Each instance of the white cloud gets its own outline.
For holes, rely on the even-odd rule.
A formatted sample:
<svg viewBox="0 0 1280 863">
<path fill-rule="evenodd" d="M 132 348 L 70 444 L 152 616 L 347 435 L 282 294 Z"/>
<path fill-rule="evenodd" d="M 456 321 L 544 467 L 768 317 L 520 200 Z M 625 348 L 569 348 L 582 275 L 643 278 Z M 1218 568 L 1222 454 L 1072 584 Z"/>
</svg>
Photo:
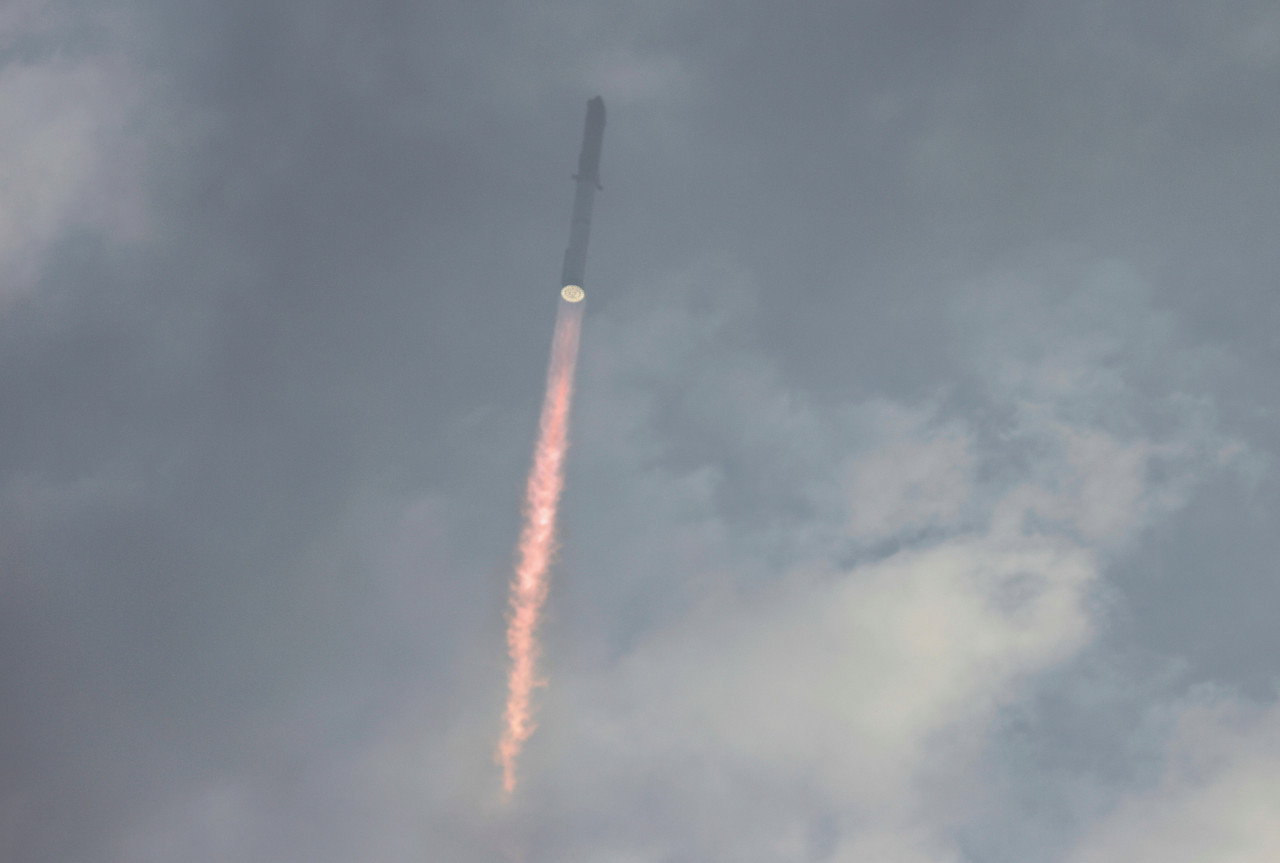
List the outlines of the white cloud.
<svg viewBox="0 0 1280 863">
<path fill-rule="evenodd" d="M 1130 536 L 1153 503 L 1153 492 L 1144 481 L 1151 445 L 1143 440 L 1123 441 L 1096 428 L 1080 427 L 1054 420 L 1028 422 L 1021 433 L 1048 450 L 1041 450 L 1039 463 L 1034 467 L 1034 477 L 1011 488 L 998 502 L 993 518 L 1013 528 L 1029 520 L 1069 531 L 1089 544 L 1106 544 Z"/>
<path fill-rule="evenodd" d="M 799 573 L 762 595 L 734 606 L 705 609 L 641 648 L 612 673 L 634 711 L 621 720 L 630 728 L 623 736 L 644 750 L 691 749 L 819 776 L 825 788 L 841 802 L 876 811 L 892 811 L 908 803 L 931 736 L 950 724 L 987 714 L 1019 675 L 1068 654 L 1088 635 L 1089 623 L 1080 603 L 1082 590 L 1097 576 L 1096 567 L 1087 552 L 1050 539 L 975 538 L 901 554 L 846 575 Z"/>
<path fill-rule="evenodd" d="M 940 427 L 932 426 L 928 414 L 885 402 L 872 406 L 869 433 L 879 445 L 852 459 L 848 470 L 852 516 L 850 530 L 852 537 L 869 542 L 887 539 L 899 533 L 935 527 L 952 528 L 958 525 L 973 491 L 973 471 L 975 464 L 969 433 L 962 423 L 953 421 Z"/>
<path fill-rule="evenodd" d="M 1071 863 L 1120 863 L 1124 861 L 1160 861 L 1164 863 L 1267 863 L 1274 860 L 1280 844 L 1280 705 L 1264 709 L 1204 688 L 1178 708 L 1175 727 L 1169 746 L 1167 771 L 1154 788 L 1130 796 L 1106 819 L 1094 828 L 1070 858 Z"/>
</svg>

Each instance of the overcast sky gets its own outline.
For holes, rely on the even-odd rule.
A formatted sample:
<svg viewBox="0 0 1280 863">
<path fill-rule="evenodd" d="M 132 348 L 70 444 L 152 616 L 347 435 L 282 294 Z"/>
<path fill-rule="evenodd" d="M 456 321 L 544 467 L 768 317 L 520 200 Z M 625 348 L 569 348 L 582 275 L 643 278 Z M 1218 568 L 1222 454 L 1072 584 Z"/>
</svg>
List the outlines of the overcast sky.
<svg viewBox="0 0 1280 863">
<path fill-rule="evenodd" d="M 1280 465 L 1280 242 L 1280 8 L 1271 0 L 854 0 L 846 2 L 499 0 L 8 0 L 0 5 L 0 859 L 26 863 L 175 862 L 740 863 L 1270 863 L 1280 845 Z M 503 803 L 494 757 L 504 695 L 504 603 L 547 358 L 586 99 L 599 93 L 608 107 L 558 564 L 552 575 L 538 718 L 514 800 Z"/>
</svg>

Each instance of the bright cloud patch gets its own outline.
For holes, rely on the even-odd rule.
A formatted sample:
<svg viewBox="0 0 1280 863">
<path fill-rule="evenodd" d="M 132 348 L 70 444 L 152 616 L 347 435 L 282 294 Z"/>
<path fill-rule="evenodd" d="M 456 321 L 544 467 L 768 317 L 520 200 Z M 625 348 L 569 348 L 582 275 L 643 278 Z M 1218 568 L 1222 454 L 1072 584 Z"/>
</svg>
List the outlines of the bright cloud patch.
<svg viewBox="0 0 1280 863">
<path fill-rule="evenodd" d="M 362 747 L 333 759 L 320 799 L 346 844 L 315 859 L 407 860 L 444 849 L 463 858 L 626 860 L 713 859 L 958 863 L 966 858 L 953 838 L 1003 792 L 987 769 L 1000 710 L 1019 701 L 1036 675 L 1065 663 L 1095 641 L 1109 561 L 1216 469 L 1224 446 L 1195 399 L 1135 395 L 1127 375 L 1143 358 L 1125 355 L 1120 331 L 1099 335 L 1089 321 L 1045 314 L 1046 337 L 1010 346 L 996 363 L 975 346 L 973 369 L 985 410 L 971 411 L 940 399 L 823 406 L 788 388 L 779 371 L 749 345 L 750 310 L 741 306 L 743 274 L 712 266 L 670 286 L 646 307 L 588 318 L 565 543 L 547 623 L 546 673 L 520 798 L 502 808 L 488 755 L 498 729 L 500 666 L 467 659 L 471 674 L 494 679 L 493 697 L 443 711 L 433 694 Z M 1262 733 L 1240 735 L 1193 785 L 1176 779 L 1153 801 L 1128 805 L 1080 851 L 1079 863 L 1100 863 L 1115 849 L 1142 849 L 1153 826 L 1182 817 L 1254 843 L 1269 835 L 1260 815 Z M 371 539 L 370 565 L 413 583 L 423 549 L 403 542 L 451 519 L 447 500 L 407 509 L 393 534 Z M 982 346 L 1002 334 L 1008 306 L 975 329 Z M 700 304 L 689 299 L 709 284 L 731 285 Z M 1033 295 L 1019 314 L 1024 320 L 1038 315 Z M 1141 301 L 1130 319 L 1141 329 Z"/>
<path fill-rule="evenodd" d="M 849 470 L 850 493 L 852 514 L 850 532 L 857 539 L 873 542 L 904 532 L 932 527 L 955 527 L 972 493 L 974 458 L 968 433 L 961 424 L 956 423 L 940 428 L 929 428 L 928 417 L 885 403 L 874 410 L 874 434 L 883 443 L 878 448 L 853 460 Z"/>
<path fill-rule="evenodd" d="M 675 493 L 680 519 L 669 524 L 660 489 L 632 499 L 640 483 L 617 482 L 611 508 L 633 533 L 631 551 L 616 565 L 633 572 L 647 558 L 667 560 L 667 539 L 712 523 L 696 561 L 716 560 L 714 569 L 681 573 L 688 609 L 650 632 L 619 662 L 594 675 L 552 678 L 541 747 L 543 782 L 582 788 L 625 809 L 663 786 L 673 803 L 659 807 L 667 843 L 653 854 L 751 855 L 764 848 L 784 849 L 814 807 L 840 813 L 828 859 L 859 860 L 876 852 L 900 859 L 947 861 L 955 852 L 943 838 L 987 792 L 980 767 L 997 708 L 1017 700 L 1029 676 L 1074 656 L 1096 633 L 1095 605 L 1111 551 L 1135 540 L 1146 525 L 1182 502 L 1221 445 L 1192 402 L 1175 398 L 1158 428 L 1126 403 L 1133 398 L 1121 332 L 1096 333 L 1085 301 L 1069 295 L 1084 311 L 1054 327 L 1045 314 L 1046 338 L 1003 355 L 986 383 L 991 412 L 1006 419 L 985 429 L 960 410 L 883 402 L 826 412 L 787 393 L 769 366 L 736 350 L 698 315 L 681 322 L 678 301 L 628 323 L 627 332 L 659 337 L 650 351 L 613 337 L 589 385 L 583 430 L 589 440 L 597 421 L 647 455 L 634 470 Z M 680 490 L 686 477 L 711 475 L 729 487 L 735 470 L 757 469 L 754 457 L 812 470 L 803 484 L 817 515 L 797 528 L 785 573 L 761 574 L 759 535 L 734 522 L 711 492 L 692 501 Z M 653 435 L 655 419 L 670 426 L 691 423 L 716 444 L 700 464 L 665 458 Z M 714 424 L 699 397 L 679 405 L 666 396 L 662 357 L 692 392 L 752 392 L 742 404 L 718 398 Z M 1139 290 L 1128 289 L 1134 324 L 1145 327 Z M 610 578 L 609 555 L 603 553 L 588 563 L 599 578 Z M 746 446 L 745 468 L 722 454 Z M 639 369 L 652 385 L 636 400 Z M 853 548 L 852 564 L 837 566 L 840 550 Z M 1003 322 L 986 317 L 983 335 Z M 602 843 L 612 853 L 633 845 Z M 625 392 L 623 410 L 610 407 Z"/>
<path fill-rule="evenodd" d="M 1126 799 L 1103 824 L 1097 827 L 1071 858 L 1071 863 L 1116 863 L 1151 860 L 1167 863 L 1197 863 L 1210 860 L 1222 863 L 1266 863 L 1275 859 L 1280 843 L 1280 707 L 1262 711 L 1235 700 L 1214 695 L 1211 690 L 1201 693 L 1180 710 L 1170 745 L 1168 769 L 1155 788 Z"/>
</svg>

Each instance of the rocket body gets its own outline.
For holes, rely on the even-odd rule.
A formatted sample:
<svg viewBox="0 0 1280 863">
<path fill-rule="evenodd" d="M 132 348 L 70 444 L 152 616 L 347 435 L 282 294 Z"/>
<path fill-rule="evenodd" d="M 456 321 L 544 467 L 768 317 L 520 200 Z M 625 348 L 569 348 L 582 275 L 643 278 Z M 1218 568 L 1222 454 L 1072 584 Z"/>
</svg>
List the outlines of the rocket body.
<svg viewBox="0 0 1280 863">
<path fill-rule="evenodd" d="M 575 285 L 579 291 L 561 290 L 565 299 L 574 302 L 581 299 L 585 276 L 585 268 L 594 193 L 600 187 L 599 176 L 600 156 L 605 123 L 605 110 L 602 98 L 597 96 L 588 101 L 582 146 L 579 157 L 578 170 L 574 177 L 576 184 L 572 214 L 569 245 L 565 251 L 561 284 L 564 289 Z"/>
<path fill-rule="evenodd" d="M 577 174 L 569 244 L 565 252 L 561 292 L 562 302 L 558 303 L 550 364 L 533 463 L 526 488 L 524 519 L 510 592 L 507 641 L 509 659 L 508 692 L 503 731 L 494 756 L 503 773 L 503 791 L 509 796 L 516 788 L 516 763 L 525 742 L 535 730 L 533 690 L 542 684 L 536 669 L 540 649 L 536 632 L 547 595 L 549 574 L 555 558 L 557 513 L 564 484 L 573 387 L 583 309 L 585 265 L 594 193 L 599 184 L 599 165 L 605 118 L 603 100 L 598 96 L 589 100 Z"/>
</svg>

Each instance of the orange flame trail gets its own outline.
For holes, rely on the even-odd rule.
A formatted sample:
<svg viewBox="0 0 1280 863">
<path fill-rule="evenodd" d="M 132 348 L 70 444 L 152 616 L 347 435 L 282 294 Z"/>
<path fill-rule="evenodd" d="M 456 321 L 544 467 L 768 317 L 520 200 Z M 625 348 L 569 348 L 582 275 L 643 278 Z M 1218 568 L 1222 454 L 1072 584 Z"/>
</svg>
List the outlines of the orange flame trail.
<svg viewBox="0 0 1280 863">
<path fill-rule="evenodd" d="M 523 528 L 519 539 L 516 565 L 510 589 L 510 606 L 507 641 L 510 664 L 504 726 L 495 757 L 503 772 L 503 789 L 510 796 L 516 785 L 515 763 L 525 741 L 533 732 L 531 689 L 546 682 L 535 677 L 538 652 L 536 632 L 540 612 L 548 592 L 547 572 L 556 548 L 556 517 L 564 480 L 564 465 L 568 442 L 568 426 L 582 315 L 582 304 L 561 301 L 557 315 L 539 433 L 525 495 Z"/>
</svg>

